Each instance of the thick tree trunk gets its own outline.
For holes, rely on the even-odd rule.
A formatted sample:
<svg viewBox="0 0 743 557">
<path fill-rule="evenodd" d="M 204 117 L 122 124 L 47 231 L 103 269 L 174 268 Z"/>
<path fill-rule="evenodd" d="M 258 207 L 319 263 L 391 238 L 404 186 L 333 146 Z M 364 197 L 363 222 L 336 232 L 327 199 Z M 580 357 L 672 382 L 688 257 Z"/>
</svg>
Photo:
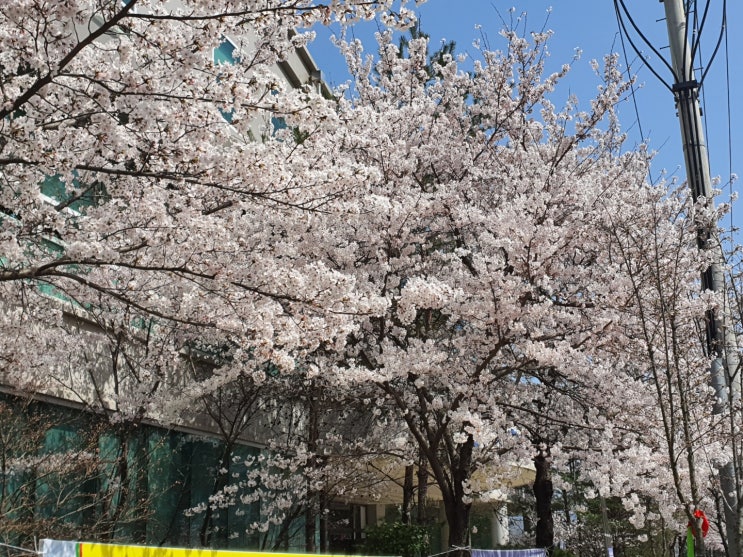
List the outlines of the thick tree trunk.
<svg viewBox="0 0 743 557">
<path fill-rule="evenodd" d="M 551 550 L 554 544 L 554 526 L 552 514 L 552 506 L 553 486 L 551 478 L 551 465 L 549 457 L 541 449 L 539 453 L 534 459 L 536 471 L 536 476 L 533 486 L 533 490 L 536 500 L 536 512 L 537 518 L 535 542 L 537 547 L 544 548 Z"/>
<path fill-rule="evenodd" d="M 444 497 L 444 502 L 449 530 L 449 548 L 469 548 L 470 542 L 470 531 L 469 526 L 471 506 L 471 494 L 464 491 L 469 482 L 472 470 L 472 454 L 474 446 L 474 441 L 471 434 L 465 443 L 458 445 L 457 453 L 452 466 L 452 489 Z M 464 549 L 460 552 L 454 553 L 455 557 L 468 554 L 468 550 Z"/>
<path fill-rule="evenodd" d="M 470 538 L 469 523 L 471 507 L 471 503 L 464 503 L 461 497 L 451 497 L 451 491 L 448 496 L 444 496 L 443 500 L 447 522 L 449 530 L 448 541 L 448 547 L 450 551 L 446 557 L 469 557 Z"/>
<path fill-rule="evenodd" d="M 459 503 L 461 504 L 453 505 L 452 512 L 447 511 L 447 519 L 449 527 L 449 548 L 468 548 L 470 543 L 469 530 L 469 521 L 471 506 L 470 504 Z"/>
</svg>

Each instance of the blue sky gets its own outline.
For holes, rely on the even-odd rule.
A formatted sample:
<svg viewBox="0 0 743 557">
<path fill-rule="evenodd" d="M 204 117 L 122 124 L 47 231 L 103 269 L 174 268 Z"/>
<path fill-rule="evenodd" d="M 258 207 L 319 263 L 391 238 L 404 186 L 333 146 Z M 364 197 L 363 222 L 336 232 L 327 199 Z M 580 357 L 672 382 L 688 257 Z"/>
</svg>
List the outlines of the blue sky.
<svg viewBox="0 0 743 557">
<path fill-rule="evenodd" d="M 581 59 L 572 64 L 573 69 L 552 99 L 558 107 L 569 93 L 577 95 L 582 107 L 591 98 L 598 83 L 589 63 L 611 52 L 620 53 L 623 69 L 629 65 L 638 82 L 634 100 L 630 99 L 619 108 L 622 125 L 629 136 L 628 147 L 646 140 L 657 153 L 652 172 L 654 179 L 664 168 L 670 176 L 685 179 L 684 162 L 677 119 L 672 95 L 637 56 L 625 38 L 626 61 L 612 0 L 429 0 L 418 8 L 423 30 L 429 34 L 434 45 L 444 39 L 457 41 L 457 52 L 475 52 L 472 41 L 484 35 L 494 50 L 503 44 L 498 33 L 505 22 L 526 12 L 526 30 L 539 31 L 546 25 L 554 34 L 549 47 L 552 69 L 571 61 L 577 48 L 582 51 Z M 720 177 L 723 185 L 727 183 L 731 168 L 729 152 L 732 145 L 732 172 L 743 176 L 743 131 L 743 108 L 735 100 L 743 98 L 743 78 L 739 70 L 743 53 L 743 1 L 729 0 L 727 6 L 729 60 L 726 64 L 725 39 L 706 76 L 703 92 L 704 110 L 712 175 Z M 657 0 L 624 0 L 631 16 L 656 49 L 668 59 L 669 54 L 663 3 Z M 339 28 L 317 29 L 317 39 L 309 48 L 330 85 L 343 84 L 348 78 L 344 64 L 330 43 L 330 34 L 339 32 Z M 705 68 L 714 49 L 720 30 L 722 0 L 711 0 L 707 22 L 702 32 L 701 51 Z M 670 84 L 670 73 L 654 53 L 634 33 L 630 36 L 641 49 L 646 62 L 655 67 Z M 355 35 L 363 40 L 368 51 L 375 51 L 373 33 L 377 28 L 375 24 L 366 24 L 354 30 Z M 699 0 L 700 19 L 706 1 Z M 723 198 L 727 198 L 729 188 L 724 188 Z M 730 114 L 728 114 L 728 93 L 730 97 Z"/>
</svg>

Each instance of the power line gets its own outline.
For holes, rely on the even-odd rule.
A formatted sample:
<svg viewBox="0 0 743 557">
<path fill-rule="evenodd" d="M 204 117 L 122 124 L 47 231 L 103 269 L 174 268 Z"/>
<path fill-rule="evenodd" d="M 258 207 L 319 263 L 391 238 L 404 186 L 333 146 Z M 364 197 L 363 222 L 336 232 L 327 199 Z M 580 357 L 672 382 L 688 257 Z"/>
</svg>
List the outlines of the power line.
<svg viewBox="0 0 743 557">
<path fill-rule="evenodd" d="M 625 34 L 630 45 L 638 56 L 643 57 L 642 52 L 635 43 L 627 29 L 626 20 L 637 35 L 668 69 L 674 78 L 675 82 L 679 83 L 687 81 L 692 72 L 693 68 L 687 68 L 682 65 L 680 70 L 683 75 L 676 75 L 676 71 L 671 64 L 647 38 L 630 14 L 624 0 L 614 0 L 615 11 L 621 27 Z M 682 59 L 686 59 L 690 47 L 690 59 L 694 60 L 697 54 L 703 29 L 707 21 L 711 0 L 706 0 L 701 22 L 694 26 L 696 37 L 692 38 L 691 45 L 684 40 Z M 701 86 L 719 50 L 725 36 L 726 22 L 726 0 L 722 2 L 722 17 L 720 33 L 711 57 L 697 82 Z M 669 91 L 673 92 L 673 86 L 663 78 L 658 70 L 645 60 L 645 65 Z M 698 11 L 697 0 L 693 0 L 693 10 L 692 6 L 692 0 L 687 0 L 684 4 L 685 17 L 688 21 L 688 15 L 693 12 L 696 20 Z"/>
<path fill-rule="evenodd" d="M 726 0 L 723 0 L 722 9 L 722 13 L 721 28 L 715 48 L 699 80 L 700 86 L 704 81 L 706 76 L 718 52 L 727 28 L 726 9 Z M 710 0 L 708 0 L 705 8 L 705 12 L 702 23 L 703 28 L 710 2 Z M 701 38 L 701 26 L 699 32 L 700 36 Z"/>
<path fill-rule="evenodd" d="M 630 87 L 631 95 L 633 102 L 636 118 L 642 143 L 646 140 L 642 127 L 638 106 L 636 96 L 636 88 L 634 82 L 631 82 Z M 624 34 L 618 21 L 620 41 L 621 43 L 623 56 L 626 62 L 628 79 L 632 80 L 631 69 L 631 63 L 628 58 L 624 38 Z"/>
<path fill-rule="evenodd" d="M 667 67 L 671 71 L 672 75 L 675 75 L 673 68 L 658 50 L 652 44 L 645 36 L 635 22 L 628 10 L 623 0 L 614 0 L 615 12 L 628 41 L 635 52 L 639 57 L 644 58 L 642 53 L 635 44 L 627 30 L 624 20 L 621 14 L 622 11 L 632 27 L 638 35 L 643 41 Z M 652 65 L 645 61 L 646 66 L 670 92 L 673 92 L 673 88 L 660 74 Z"/>
<path fill-rule="evenodd" d="M 704 64 L 702 59 L 701 36 L 701 29 L 699 24 L 697 0 L 694 0 L 693 18 L 692 29 L 692 33 L 696 38 L 692 51 L 692 55 L 696 54 L 698 58 L 699 70 L 704 71 Z M 702 115 L 705 137 L 710 137 L 709 132 L 708 120 L 707 116 L 708 114 L 706 102 L 706 90 L 701 82 L 699 85 L 699 94 L 702 107 Z M 689 11 L 685 15 L 687 23 L 689 20 Z M 707 152 L 708 165 L 710 165 L 709 152 Z M 695 62 L 692 56 L 691 65 Z M 707 14 L 705 9 L 704 20 Z M 710 4 L 708 2 L 707 9 Z M 692 70 L 693 73 L 693 65 Z"/>
<path fill-rule="evenodd" d="M 728 178 L 727 185 L 729 189 L 729 196 L 732 200 L 733 192 L 733 170 L 732 163 L 733 159 L 732 154 L 733 149 L 732 142 L 732 134 L 731 87 L 730 74 L 728 34 L 727 25 L 725 25 L 724 33 L 725 55 L 726 100 L 727 118 L 728 163 Z M 734 230 L 733 207 L 734 204 L 731 204 L 730 210 L 730 231 L 731 243 Z M 726 15 L 724 13 L 725 21 L 727 21 Z M 723 11 L 727 7 L 723 5 Z"/>
<path fill-rule="evenodd" d="M 628 57 L 624 38 L 624 34 L 621 23 L 621 19 L 618 11 L 615 10 L 623 56 L 626 63 L 628 80 L 630 80 L 630 90 L 638 128 L 640 135 L 641 143 L 646 143 L 646 138 L 642 126 L 636 95 L 636 89 L 631 72 L 631 63 Z M 648 163 L 647 168 L 649 182 L 653 183 L 650 166 Z M 637 59 L 643 60 L 639 55 Z M 644 61 L 640 64 L 644 65 Z"/>
</svg>

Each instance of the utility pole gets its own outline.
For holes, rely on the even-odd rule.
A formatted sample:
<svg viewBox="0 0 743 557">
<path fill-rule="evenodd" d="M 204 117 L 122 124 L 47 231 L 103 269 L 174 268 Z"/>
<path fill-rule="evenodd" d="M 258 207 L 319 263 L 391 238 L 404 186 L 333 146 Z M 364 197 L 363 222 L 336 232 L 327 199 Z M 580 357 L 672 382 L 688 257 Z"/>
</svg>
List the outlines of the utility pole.
<svg viewBox="0 0 743 557">
<path fill-rule="evenodd" d="M 708 155 L 703 131 L 699 101 L 699 84 L 696 79 L 693 64 L 693 53 L 688 41 L 686 16 L 683 0 L 661 0 L 664 4 L 674 79 L 672 89 L 675 99 L 681 131 L 687 178 L 694 202 L 702 198 L 710 209 L 713 204 Z M 709 268 L 702 273 L 702 288 L 719 293 L 724 301 L 722 308 L 709 310 L 706 316 L 706 332 L 708 353 L 714 358 L 710 371 L 711 383 L 717 399 L 714 412 L 720 414 L 730 409 L 730 400 L 739 400 L 739 390 L 732 378 L 733 374 L 737 373 L 739 362 L 736 343 L 729 325 L 729 316 L 722 269 L 723 264 L 716 224 L 704 222 L 697 225 L 697 240 L 700 249 L 708 249 L 718 254 Z M 729 557 L 743 557 L 740 550 L 742 521 L 740 515 L 734 466 L 730 463 L 720 470 L 721 491 L 723 496 Z"/>
</svg>

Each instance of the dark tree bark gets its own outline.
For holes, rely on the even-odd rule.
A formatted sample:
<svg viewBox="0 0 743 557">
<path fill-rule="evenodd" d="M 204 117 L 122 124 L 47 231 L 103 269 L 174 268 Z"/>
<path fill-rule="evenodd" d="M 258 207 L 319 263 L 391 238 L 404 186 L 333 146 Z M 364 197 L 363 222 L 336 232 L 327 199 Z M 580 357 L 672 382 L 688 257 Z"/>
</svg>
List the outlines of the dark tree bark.
<svg viewBox="0 0 743 557">
<path fill-rule="evenodd" d="M 418 482 L 417 513 L 417 524 L 424 524 L 426 519 L 426 509 L 428 480 L 428 464 L 425 456 L 421 455 L 419 459 L 419 464 L 417 478 Z"/>
<path fill-rule="evenodd" d="M 413 465 L 407 465 L 405 468 L 405 473 L 403 487 L 403 499 L 401 513 L 401 522 L 408 525 L 411 521 L 411 511 L 413 503 L 414 491 L 414 479 L 415 471 Z"/>
<path fill-rule="evenodd" d="M 548 452 L 544 450 L 540 450 L 538 454 L 534 459 L 536 471 L 536 475 L 533 486 L 533 490 L 536 500 L 536 512 L 537 518 L 535 542 L 537 547 L 546 548 L 551 551 L 554 544 L 554 524 L 552 514 L 552 506 L 553 486 L 551 478 L 551 463 Z"/>
<path fill-rule="evenodd" d="M 317 549 L 315 540 L 316 536 L 316 519 L 318 515 L 318 500 L 319 494 L 316 490 L 312 488 L 312 480 L 309 476 L 306 481 L 307 483 L 307 499 L 305 513 L 305 553 L 315 553 Z M 317 398 L 311 393 L 307 398 L 308 421 L 308 449 L 312 455 L 310 462 L 313 467 L 316 465 L 317 459 L 316 455 L 319 436 L 319 415 Z M 314 384 L 310 392 L 314 393 Z"/>
<path fill-rule="evenodd" d="M 471 506 L 469 495 L 463 491 L 471 476 L 472 456 L 475 441 L 470 434 L 466 442 L 456 446 L 454 453 L 455 457 L 452 463 L 452 474 L 451 489 L 442 489 L 442 493 L 449 530 L 449 548 L 468 548 L 470 543 L 469 526 Z M 455 556 L 469 554 L 465 549 L 454 553 Z"/>
<path fill-rule="evenodd" d="M 319 528 L 320 550 L 323 553 L 329 553 L 329 544 L 328 527 L 329 527 L 327 515 L 325 511 L 328 505 L 326 492 L 322 491 L 319 495 L 319 502 L 320 506 L 319 513 Z"/>
</svg>

